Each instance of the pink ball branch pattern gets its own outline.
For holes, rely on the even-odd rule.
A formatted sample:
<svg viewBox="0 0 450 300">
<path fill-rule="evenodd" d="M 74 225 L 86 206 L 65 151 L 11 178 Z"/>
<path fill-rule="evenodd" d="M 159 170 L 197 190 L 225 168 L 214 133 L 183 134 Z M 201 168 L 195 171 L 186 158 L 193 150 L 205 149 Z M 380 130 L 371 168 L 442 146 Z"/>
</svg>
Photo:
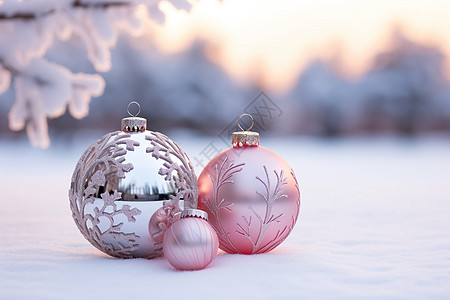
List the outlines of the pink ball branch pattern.
<svg viewBox="0 0 450 300">
<path fill-rule="evenodd" d="M 287 184 L 286 176 L 284 178 L 284 170 L 281 170 L 280 175 L 274 170 L 276 177 L 276 185 L 273 192 L 271 194 L 271 187 L 270 180 L 266 166 L 263 166 L 266 177 L 266 182 L 256 176 L 256 179 L 263 184 L 266 193 L 255 192 L 264 199 L 266 206 L 265 215 L 264 219 L 255 211 L 250 204 L 249 208 L 259 221 L 259 233 L 255 242 L 250 234 L 251 220 L 252 222 L 251 215 L 248 221 L 243 215 L 242 217 L 246 226 L 246 230 L 241 224 L 237 223 L 239 230 L 235 231 L 247 238 L 251 242 L 253 250 L 251 254 L 267 252 L 276 247 L 282 241 L 276 242 L 285 232 L 289 228 L 286 226 L 283 230 L 279 230 L 273 239 L 263 246 L 260 246 L 265 235 L 265 232 L 272 222 L 279 222 L 279 218 L 283 216 L 283 212 L 275 217 L 272 213 L 273 204 L 279 199 L 288 197 L 287 196 L 282 188 L 283 185 Z M 289 234 L 290 230 L 286 233 L 286 237 Z"/>
<path fill-rule="evenodd" d="M 253 150 L 243 150 L 240 157 L 235 160 L 226 155 L 220 154 L 204 170 L 199 178 L 200 194 L 200 200 L 199 207 L 208 212 L 210 223 L 217 232 L 220 243 L 220 249 L 230 253 L 255 254 L 269 252 L 285 240 L 292 230 L 297 220 L 300 206 L 300 194 L 297 181 L 293 170 L 281 159 L 261 147 Z M 269 154 L 272 160 L 260 165 L 258 159 L 252 161 L 255 157 L 262 154 Z M 231 152 L 231 157 L 235 154 Z"/>
<path fill-rule="evenodd" d="M 232 184 L 235 182 L 231 179 L 235 173 L 241 172 L 243 167 L 245 163 L 234 165 L 234 163 L 231 163 L 227 166 L 225 166 L 228 160 L 228 157 L 226 157 L 219 168 L 217 164 L 215 166 L 215 179 L 210 175 L 208 176 L 212 184 L 213 201 L 209 201 L 209 198 L 205 203 L 209 211 L 213 214 L 215 220 L 219 223 L 216 225 L 211 222 L 211 224 L 214 228 L 218 234 L 218 237 L 220 241 L 220 246 L 230 252 L 239 253 L 236 247 L 230 239 L 229 235 L 224 228 L 219 214 L 223 210 L 227 212 L 231 212 L 230 206 L 234 206 L 232 202 L 224 206 L 225 198 L 223 198 L 219 201 L 218 197 L 220 189 L 226 184 Z"/>
<path fill-rule="evenodd" d="M 290 171 L 290 172 L 295 182 L 295 186 L 299 196 L 298 197 L 296 202 L 297 206 L 297 213 L 294 218 L 293 216 L 293 221 L 291 231 L 296 222 L 297 221 L 300 209 L 300 197 L 301 199 L 300 193 L 299 184 L 295 174 L 292 168 Z"/>
</svg>

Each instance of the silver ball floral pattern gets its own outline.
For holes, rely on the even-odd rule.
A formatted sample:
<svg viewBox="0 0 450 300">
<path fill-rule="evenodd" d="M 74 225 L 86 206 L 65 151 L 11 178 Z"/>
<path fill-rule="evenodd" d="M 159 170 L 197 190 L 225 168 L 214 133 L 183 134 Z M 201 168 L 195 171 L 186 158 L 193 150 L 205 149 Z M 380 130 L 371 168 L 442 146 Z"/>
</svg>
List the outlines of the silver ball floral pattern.
<svg viewBox="0 0 450 300">
<path fill-rule="evenodd" d="M 170 195 L 170 200 L 164 202 L 164 207 L 168 212 L 170 217 L 169 222 L 173 223 L 175 214 L 180 211 L 179 201 L 182 197 L 185 201 L 185 207 L 192 208 L 197 208 L 198 195 L 197 178 L 193 166 L 188 157 L 181 147 L 165 135 L 157 132 L 149 132 L 152 134 L 146 136 L 146 140 L 150 141 L 151 147 L 146 147 L 146 152 L 151 154 L 154 158 L 164 160 L 164 168 L 160 168 L 158 174 L 164 176 L 165 180 L 173 180 L 179 191 L 175 196 Z"/>
<path fill-rule="evenodd" d="M 95 194 L 98 190 L 98 188 L 105 185 L 107 173 L 114 172 L 119 179 L 124 178 L 126 173 L 133 169 L 133 165 L 129 163 L 123 163 L 125 159 L 123 156 L 129 151 L 133 151 L 135 146 L 140 146 L 138 142 L 129 139 L 129 134 L 119 134 L 119 132 L 114 132 L 105 135 L 89 147 L 84 153 L 78 162 L 72 177 L 69 193 L 70 205 L 73 217 L 77 226 L 85 238 L 89 240 L 96 248 L 114 257 L 127 258 L 131 258 L 133 251 L 137 249 L 138 245 L 137 241 L 140 237 L 134 233 L 125 233 L 121 231 L 123 223 L 115 224 L 114 217 L 121 214 L 125 215 L 129 222 L 136 222 L 135 216 L 141 214 L 140 210 L 136 208 L 132 208 L 128 205 L 124 205 L 118 210 L 115 201 L 121 198 L 121 193 L 115 190 L 111 193 L 107 191 L 101 194 L 102 205 L 94 208 L 93 213 L 86 213 L 85 209 L 87 205 L 93 204 L 96 200 Z M 105 230 L 100 228 L 101 219 L 110 222 Z M 87 183 L 87 175 L 92 172 L 94 172 Z M 113 244 L 112 240 L 120 242 Z"/>
</svg>

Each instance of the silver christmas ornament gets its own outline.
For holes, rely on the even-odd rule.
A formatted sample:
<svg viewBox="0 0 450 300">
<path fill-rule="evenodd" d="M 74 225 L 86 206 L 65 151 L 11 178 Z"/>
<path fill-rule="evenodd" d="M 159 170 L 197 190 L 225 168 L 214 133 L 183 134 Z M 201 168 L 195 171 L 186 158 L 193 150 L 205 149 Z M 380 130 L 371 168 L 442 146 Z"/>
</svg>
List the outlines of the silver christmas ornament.
<svg viewBox="0 0 450 300">
<path fill-rule="evenodd" d="M 127 109 L 131 117 L 122 119 L 120 131 L 108 133 L 92 144 L 82 155 L 74 171 L 69 192 L 70 206 L 75 223 L 85 238 L 98 249 L 114 257 L 126 258 L 139 257 L 151 258 L 162 255 L 162 238 L 167 227 L 176 220 L 182 206 L 196 209 L 198 196 L 197 181 L 193 167 L 186 153 L 174 142 L 163 134 L 146 130 L 146 119 L 137 117 L 139 112 L 133 115 L 129 112 L 130 104 L 136 104 L 140 108 L 136 102 L 131 102 Z"/>
</svg>

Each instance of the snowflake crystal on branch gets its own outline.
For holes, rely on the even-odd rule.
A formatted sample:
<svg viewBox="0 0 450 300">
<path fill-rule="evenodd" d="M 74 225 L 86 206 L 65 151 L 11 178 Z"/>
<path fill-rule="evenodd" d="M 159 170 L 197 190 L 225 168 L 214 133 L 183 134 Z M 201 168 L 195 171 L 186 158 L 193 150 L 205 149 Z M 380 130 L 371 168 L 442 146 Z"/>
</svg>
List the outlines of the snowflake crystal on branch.
<svg viewBox="0 0 450 300">
<path fill-rule="evenodd" d="M 75 35 L 81 39 L 87 51 L 88 58 L 98 72 L 110 71 L 111 65 L 110 49 L 116 44 L 119 31 L 126 31 L 137 36 L 142 31 L 144 20 L 147 16 L 160 23 L 164 22 L 164 15 L 158 7 L 160 0 L 60 0 L 56 1 L 42 0 L 29 1 L 5 0 L 0 2 L 0 45 L 7 45 L 0 48 L 0 94 L 6 91 L 12 83 L 16 99 L 9 113 L 9 125 L 12 130 L 21 130 L 25 128 L 32 145 L 45 148 L 49 145 L 47 118 L 56 118 L 64 114 L 67 106 L 72 116 L 79 119 L 88 115 L 90 98 L 102 95 L 106 84 L 101 76 L 97 74 L 73 73 L 64 66 L 48 61 L 44 56 L 51 47 L 55 38 L 65 42 Z M 185 0 L 169 0 L 178 9 L 190 10 L 190 4 Z M 148 14 L 136 14 L 137 9 L 147 10 Z"/>
</svg>

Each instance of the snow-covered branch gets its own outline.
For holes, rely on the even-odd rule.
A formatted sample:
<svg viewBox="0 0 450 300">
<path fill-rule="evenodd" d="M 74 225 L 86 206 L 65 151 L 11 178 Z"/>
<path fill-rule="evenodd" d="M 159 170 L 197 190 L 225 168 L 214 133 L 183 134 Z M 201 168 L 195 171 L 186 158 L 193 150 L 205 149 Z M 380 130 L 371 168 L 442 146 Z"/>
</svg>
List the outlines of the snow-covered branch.
<svg viewBox="0 0 450 300">
<path fill-rule="evenodd" d="M 0 83 L 0 94 L 8 89 L 12 80 L 16 100 L 9 114 L 9 125 L 12 130 L 21 130 L 26 127 L 27 133 L 33 145 L 46 148 L 49 144 L 47 119 L 61 116 L 68 106 L 71 114 L 76 118 L 87 116 L 90 98 L 102 95 L 105 85 L 103 78 L 97 74 L 72 73 L 69 69 L 51 62 L 43 57 L 52 45 L 55 38 L 66 42 L 74 34 L 81 39 L 87 50 L 87 55 L 97 72 L 104 72 L 110 70 L 111 66 L 110 50 L 116 43 L 119 31 L 126 31 L 132 34 L 139 34 L 143 25 L 143 14 L 137 14 L 137 9 L 147 11 L 146 15 L 160 23 L 164 21 L 164 16 L 158 6 L 161 0 L 75 0 L 39 0 L 29 1 L 6 0 L 0 2 Z M 181 9 L 190 9 L 190 4 L 185 0 L 170 0 L 174 6 Z"/>
</svg>

